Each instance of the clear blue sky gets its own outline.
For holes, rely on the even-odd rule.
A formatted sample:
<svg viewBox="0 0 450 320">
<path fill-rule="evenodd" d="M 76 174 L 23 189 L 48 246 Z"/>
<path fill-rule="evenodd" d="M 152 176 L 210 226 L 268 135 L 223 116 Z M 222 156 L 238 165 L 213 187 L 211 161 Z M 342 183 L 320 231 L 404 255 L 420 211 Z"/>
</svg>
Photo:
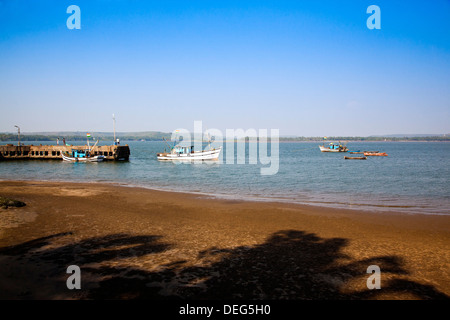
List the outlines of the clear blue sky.
<svg viewBox="0 0 450 320">
<path fill-rule="evenodd" d="M 346 135 L 359 136 L 402 133 L 450 133 L 450 1 L 229 1 L 94 1 L 46 1 L 0 0 L 0 132 L 13 132 L 17 123 L 23 132 L 48 131 L 112 131 L 112 113 L 116 113 L 117 131 L 171 131 L 176 128 L 193 129 L 193 120 L 202 120 L 207 127 L 224 130 L 228 128 L 279 128 L 282 135 L 319 136 Z M 68 30 L 66 8 L 73 3 L 81 8 L 81 30 Z M 381 30 L 368 30 L 366 8 L 373 3 L 381 8 Z"/>
</svg>

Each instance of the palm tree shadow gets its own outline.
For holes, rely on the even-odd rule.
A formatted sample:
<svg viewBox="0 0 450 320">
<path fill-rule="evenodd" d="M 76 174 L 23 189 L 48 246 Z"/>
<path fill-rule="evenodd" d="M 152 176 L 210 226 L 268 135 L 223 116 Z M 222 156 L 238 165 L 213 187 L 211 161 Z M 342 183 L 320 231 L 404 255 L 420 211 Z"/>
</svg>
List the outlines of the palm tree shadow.
<svg viewBox="0 0 450 320">
<path fill-rule="evenodd" d="M 382 256 L 356 261 L 342 253 L 342 249 L 348 244 L 348 240 L 340 238 L 323 239 L 313 234 L 295 230 L 283 230 L 275 233 L 264 243 L 251 247 L 240 247 L 232 249 L 224 249 L 212 248 L 206 251 L 200 252 L 199 257 L 221 255 L 220 260 L 206 267 L 185 268 L 178 276 L 182 278 L 187 278 L 198 285 L 179 287 L 179 296 L 201 299 L 276 299 L 316 300 L 329 299 L 366 299 L 375 298 L 381 293 L 403 294 L 408 293 L 422 299 L 448 299 L 449 297 L 430 286 L 411 281 L 400 279 L 391 280 L 383 284 L 383 290 L 344 290 L 348 282 L 357 279 L 365 284 L 368 276 L 366 272 L 368 265 L 378 265 L 384 274 L 399 276 L 407 275 L 408 271 L 404 269 L 402 259 L 397 256 Z M 199 279 L 203 280 L 199 286 Z"/>
<path fill-rule="evenodd" d="M 160 241 L 162 236 L 149 236 L 121 234 L 115 234 L 99 237 L 92 237 L 75 242 L 71 241 L 69 244 L 57 245 L 53 241 L 62 239 L 66 236 L 71 236 L 72 232 L 67 232 L 39 238 L 16 245 L 0 248 L 0 256 L 10 256 L 18 259 L 17 265 L 39 266 L 46 265 L 34 273 L 28 273 L 23 281 L 23 287 L 27 287 L 31 278 L 45 279 L 41 286 L 54 287 L 51 296 L 45 298 L 60 297 L 72 297 L 66 285 L 66 280 L 69 275 L 65 273 L 69 265 L 78 265 L 83 273 L 83 287 L 95 286 L 95 282 L 101 283 L 103 274 L 100 266 L 104 263 L 115 263 L 123 261 L 128 258 L 138 258 L 163 252 L 170 248 L 169 244 Z M 30 292 L 23 298 L 32 299 L 37 296 L 36 292 Z M 127 268 L 117 268 L 122 271 L 133 272 L 133 267 Z M 91 271 L 90 280 L 84 281 L 86 273 Z M 84 294 L 73 292 L 73 296 L 84 298 Z M 126 291 L 122 287 L 118 286 L 115 291 Z M 132 298 L 135 296 L 123 295 L 118 296 L 125 298 Z M 109 298 L 112 294 L 108 292 L 103 298 Z M 38 292 L 41 288 L 34 288 Z M 32 272 L 37 268 L 31 268 Z"/>
<path fill-rule="evenodd" d="M 37 250 L 50 244 L 51 244 L 52 240 L 72 234 L 71 232 L 66 232 L 64 233 L 60 233 L 28 241 L 18 245 L 9 246 L 0 248 L 0 254 L 6 255 L 10 256 L 23 255 L 34 250 Z"/>
<path fill-rule="evenodd" d="M 408 275 L 408 271 L 403 267 L 404 261 L 399 256 L 382 256 L 356 261 L 345 255 L 342 249 L 349 244 L 347 239 L 339 238 L 323 239 L 314 234 L 296 230 L 284 230 L 272 234 L 264 243 L 250 247 L 245 246 L 229 249 L 211 248 L 199 253 L 199 258 L 216 258 L 214 262 L 206 266 L 178 268 L 179 266 L 169 268 L 163 273 L 175 275 L 178 285 L 172 289 L 171 293 L 183 298 L 204 299 L 290 299 L 298 300 L 337 299 L 363 299 L 376 298 L 380 293 L 409 294 L 421 299 L 448 299 L 449 297 L 429 285 L 423 285 L 413 281 L 401 279 L 395 277 Z M 365 286 L 368 275 L 366 271 L 369 265 L 378 265 L 384 274 L 390 274 L 395 278 L 383 284 L 383 290 L 345 290 L 348 282 L 357 279 L 363 281 Z M 173 276 L 169 281 L 174 282 Z"/>
<path fill-rule="evenodd" d="M 114 234 L 103 237 L 94 237 L 54 248 L 47 246 L 52 240 L 67 234 L 60 234 L 38 239 L 15 246 L 0 248 L 0 255 L 19 255 L 25 257 L 27 263 L 46 261 L 55 264 L 53 277 L 57 277 L 68 265 L 75 264 L 80 266 L 84 274 L 90 274 L 89 281 L 96 284 L 84 291 L 80 298 L 89 299 L 289 299 L 297 300 L 304 299 L 312 300 L 321 299 L 376 299 L 380 293 L 399 294 L 408 294 L 421 299 L 449 299 L 449 297 L 432 286 L 404 279 L 408 273 L 400 256 L 383 256 L 360 260 L 355 260 L 343 253 L 343 248 L 348 245 L 349 240 L 341 238 L 323 239 L 314 234 L 296 230 L 283 230 L 273 234 L 263 243 L 253 246 L 242 246 L 234 248 L 212 248 L 199 252 L 198 257 L 204 263 L 194 266 L 190 261 L 174 260 L 166 264 L 160 264 L 155 271 L 129 264 L 111 265 L 111 263 L 132 257 L 144 260 L 152 259 L 153 255 L 161 253 L 175 246 L 162 242 L 160 236 L 134 236 L 126 234 Z M 390 280 L 383 282 L 381 290 L 348 290 L 348 283 L 357 280 L 365 281 L 368 277 L 366 270 L 369 265 L 378 265 L 384 274 L 390 274 Z M 63 282 L 60 290 L 67 290 Z"/>
<path fill-rule="evenodd" d="M 113 234 L 101 237 L 94 237 L 85 239 L 74 243 L 47 249 L 45 247 L 51 245 L 53 240 L 62 237 L 72 235 L 70 231 L 40 238 L 17 245 L 0 248 L 0 255 L 27 255 L 44 260 L 53 261 L 62 265 L 98 263 L 110 260 L 131 257 L 137 257 L 152 253 L 161 252 L 169 248 L 168 244 L 159 242 L 161 236 L 131 236 L 127 234 Z"/>
</svg>

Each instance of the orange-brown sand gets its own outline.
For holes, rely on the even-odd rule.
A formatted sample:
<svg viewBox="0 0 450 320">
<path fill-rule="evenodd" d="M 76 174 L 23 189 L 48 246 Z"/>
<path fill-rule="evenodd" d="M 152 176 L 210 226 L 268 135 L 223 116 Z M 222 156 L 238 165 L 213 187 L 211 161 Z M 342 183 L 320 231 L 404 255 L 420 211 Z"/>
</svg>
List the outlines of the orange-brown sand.
<svg viewBox="0 0 450 320">
<path fill-rule="evenodd" d="M 203 299 L 448 299 L 450 295 L 450 216 L 413 215 L 392 213 L 375 213 L 276 203 L 219 200 L 190 194 L 166 192 L 104 184 L 0 181 L 0 195 L 25 202 L 26 207 L 0 209 L 0 299 L 170 299 L 174 298 Z M 75 264 L 81 268 L 81 290 L 68 290 L 66 268 Z M 381 288 L 369 290 L 367 286 L 367 267 L 378 265 L 381 271 Z"/>
</svg>

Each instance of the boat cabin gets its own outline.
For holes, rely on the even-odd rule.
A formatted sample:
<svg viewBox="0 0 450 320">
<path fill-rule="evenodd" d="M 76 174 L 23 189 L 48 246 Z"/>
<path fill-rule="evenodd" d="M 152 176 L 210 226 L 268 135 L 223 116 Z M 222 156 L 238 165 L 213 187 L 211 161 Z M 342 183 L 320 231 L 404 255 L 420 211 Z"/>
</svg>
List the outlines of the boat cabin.
<svg viewBox="0 0 450 320">
<path fill-rule="evenodd" d="M 87 150 L 80 150 L 72 149 L 72 157 L 77 158 L 82 158 L 89 157 L 89 151 Z"/>
<path fill-rule="evenodd" d="M 187 154 L 194 153 L 194 146 L 186 147 L 177 145 L 177 146 L 174 147 L 173 152 L 177 154 Z"/>
<path fill-rule="evenodd" d="M 330 143 L 329 148 L 329 149 L 336 150 L 342 148 L 342 145 Z"/>
</svg>

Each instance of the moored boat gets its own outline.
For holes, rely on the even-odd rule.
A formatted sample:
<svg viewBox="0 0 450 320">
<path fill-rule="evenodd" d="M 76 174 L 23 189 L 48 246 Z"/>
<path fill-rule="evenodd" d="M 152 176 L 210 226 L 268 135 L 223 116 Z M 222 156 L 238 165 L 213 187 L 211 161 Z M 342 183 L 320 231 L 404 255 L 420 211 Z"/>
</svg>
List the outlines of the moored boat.
<svg viewBox="0 0 450 320">
<path fill-rule="evenodd" d="M 388 154 L 384 152 L 383 153 L 379 152 L 364 152 L 364 156 L 388 156 Z"/>
<path fill-rule="evenodd" d="M 105 158 L 105 156 L 101 155 L 94 155 L 93 157 L 92 153 L 98 142 L 98 139 L 97 141 L 92 148 L 89 145 L 89 140 L 87 140 L 88 149 L 82 150 L 76 149 L 72 149 L 71 153 L 62 150 L 60 151 L 63 161 L 72 162 L 102 162 Z M 88 132 L 87 136 L 89 139 L 90 135 Z"/>
<path fill-rule="evenodd" d="M 185 147 L 177 145 L 178 146 L 173 147 L 170 152 L 158 153 L 156 158 L 161 161 L 195 161 L 200 160 L 198 161 L 209 160 L 218 160 L 222 147 L 212 149 L 208 150 L 199 151 L 195 151 L 193 146 L 189 147 Z"/>
<path fill-rule="evenodd" d="M 185 162 L 194 161 L 208 161 L 206 160 L 214 161 L 218 160 L 222 147 L 214 148 L 211 147 L 211 137 L 210 137 L 207 145 L 204 150 L 195 150 L 193 145 L 189 146 L 183 146 L 179 144 L 176 144 L 176 139 L 171 147 L 165 139 L 164 140 L 169 148 L 170 152 L 157 153 L 157 159 L 161 161 L 187 161 Z"/>
<path fill-rule="evenodd" d="M 106 158 L 102 155 L 90 156 L 89 150 L 79 150 L 73 149 L 70 155 L 68 152 L 61 151 L 61 154 L 63 161 L 72 162 L 100 162 L 104 160 Z"/>
<path fill-rule="evenodd" d="M 344 156 L 344 159 L 349 160 L 365 160 L 368 158 L 364 156 L 362 157 L 352 157 Z"/>
<path fill-rule="evenodd" d="M 321 145 L 319 145 L 319 148 L 321 152 L 348 152 L 348 150 L 347 146 L 344 145 L 339 142 L 340 143 L 330 143 L 329 146 Z"/>
</svg>

